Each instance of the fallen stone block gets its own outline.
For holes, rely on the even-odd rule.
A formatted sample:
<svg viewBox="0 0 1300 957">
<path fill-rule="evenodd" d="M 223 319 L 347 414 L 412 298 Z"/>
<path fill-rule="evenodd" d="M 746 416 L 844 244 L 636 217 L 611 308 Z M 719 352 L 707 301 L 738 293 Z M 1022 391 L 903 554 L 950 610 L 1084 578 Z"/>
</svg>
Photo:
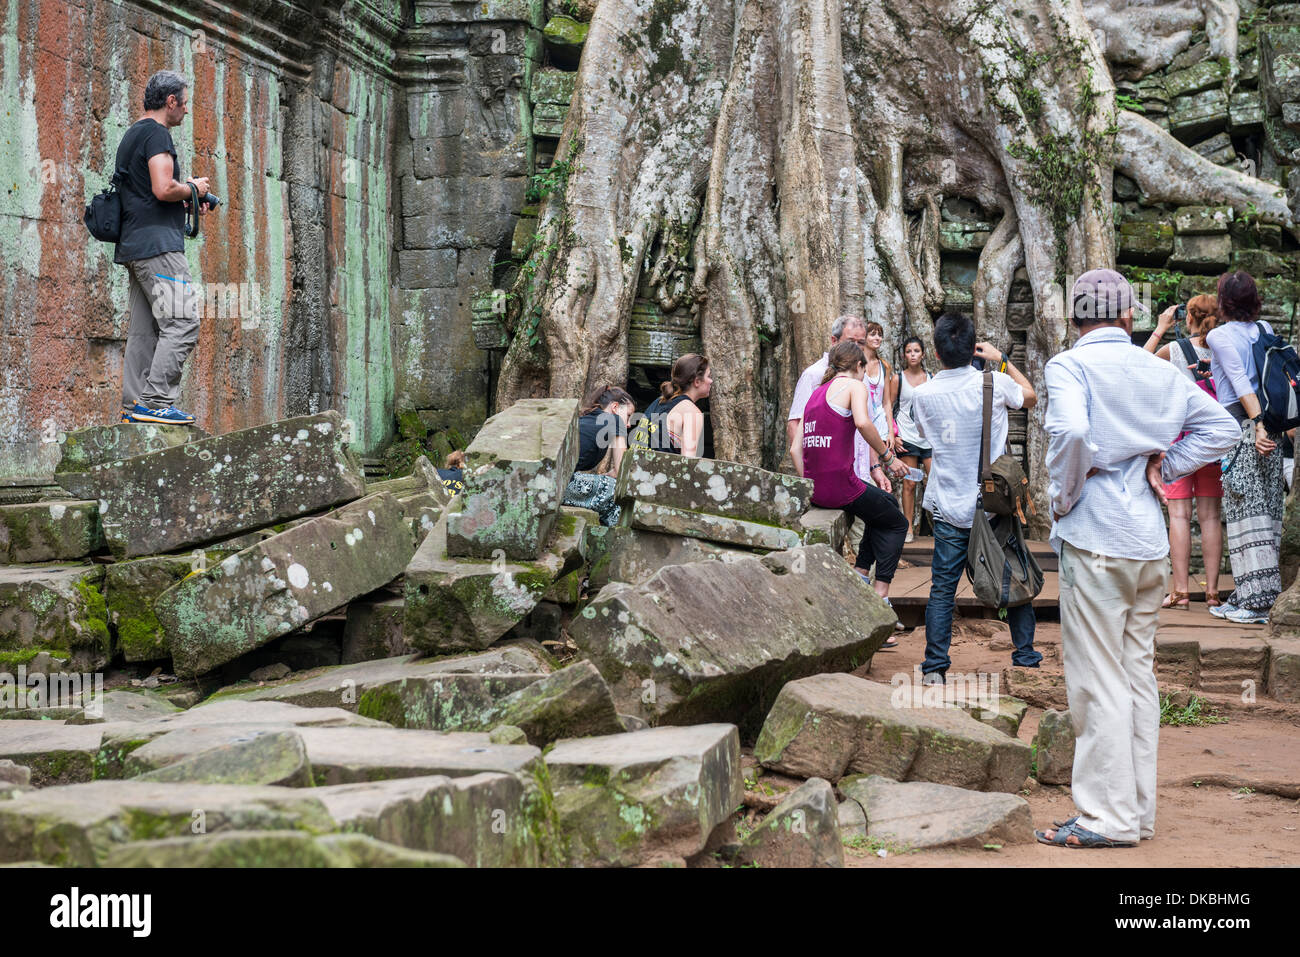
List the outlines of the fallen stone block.
<svg viewBox="0 0 1300 957">
<path fill-rule="evenodd" d="M 31 785 L 31 769 L 27 766 L 16 764 L 11 760 L 3 758 L 0 762 L 0 785 L 16 785 L 24 787 Z"/>
<path fill-rule="evenodd" d="M 511 725 L 500 725 L 489 732 L 489 739 L 493 744 L 514 745 L 528 744 L 528 738 L 523 730 Z"/>
<path fill-rule="evenodd" d="M 753 755 L 765 767 L 799 777 L 822 777 L 835 782 L 847 775 L 879 774 L 901 780 L 940 783 L 969 789 L 1014 792 L 1022 786 L 1029 771 L 1031 752 L 1027 745 L 998 731 L 954 707 L 915 707 L 907 697 L 896 702 L 894 688 L 845 674 L 821 674 L 788 683 L 781 689 L 757 739 Z"/>
<path fill-rule="evenodd" d="M 419 730 L 371 728 L 304 728 L 297 731 L 303 738 L 318 786 L 375 781 L 395 778 L 437 775 L 460 777 L 491 771 L 533 776 L 541 769 L 541 753 L 537 747 L 491 744 L 487 734 L 447 733 Z"/>
<path fill-rule="evenodd" d="M 1016 737 L 1020 726 L 1028 710 L 1028 702 L 1006 695 L 998 695 L 988 699 L 977 699 L 968 703 L 958 705 L 969 712 L 972 717 L 1012 737 Z"/>
<path fill-rule="evenodd" d="M 105 597 L 110 621 L 115 629 L 119 647 L 125 660 L 131 662 L 160 660 L 171 656 L 166 637 L 155 611 L 154 602 L 159 596 L 197 569 L 216 563 L 229 555 L 229 551 L 212 549 L 188 556 L 159 556 L 119 562 L 105 566 Z"/>
<path fill-rule="evenodd" d="M 1076 740 L 1075 731 L 1068 711 L 1049 709 L 1041 716 L 1034 742 L 1036 757 L 1036 779 L 1045 784 L 1067 785 L 1071 783 Z"/>
<path fill-rule="evenodd" d="M 15 720 L 0 721 L 0 759 L 7 759 L 30 769 L 30 782 L 39 787 L 88 781 L 92 779 L 95 759 L 105 732 L 122 726 L 117 725 L 71 726 L 52 720 Z"/>
<path fill-rule="evenodd" d="M 458 510 L 452 510 L 447 530 L 448 554 L 489 560 L 499 548 L 508 560 L 533 562 L 541 559 L 561 510 L 564 492 L 575 467 L 579 449 L 577 399 L 524 399 L 487 420 L 465 452 L 465 488 L 457 498 Z"/>
<path fill-rule="evenodd" d="M 257 544 L 174 586 L 158 598 L 154 607 L 165 632 L 178 676 L 188 677 L 209 671 L 386 584 L 402 572 L 415 550 L 396 499 L 382 493 L 350 504 Z"/>
<path fill-rule="evenodd" d="M 567 839 L 572 863 L 591 866 L 632 866 L 691 856 L 702 850 L 713 830 L 730 816 L 743 799 L 738 732 L 731 724 L 708 724 L 685 727 L 666 727 L 631 733 L 560 741 L 545 757 L 561 827 Z"/>
<path fill-rule="evenodd" d="M 1267 640 L 1270 648 L 1267 688 L 1269 696 L 1280 702 L 1291 703 L 1300 703 L 1300 639 L 1290 638 L 1271 638 Z"/>
<path fill-rule="evenodd" d="M 865 839 L 867 835 L 867 822 L 865 814 L 860 804 L 853 800 L 844 800 L 837 805 L 837 821 L 842 841 L 856 838 Z"/>
<path fill-rule="evenodd" d="M 109 547 L 119 558 L 150 555 L 217 542 L 247 531 L 289 520 L 361 497 L 366 489 L 358 464 L 347 453 L 339 414 L 331 411 L 250 428 L 127 459 L 100 464 L 83 473 L 64 473 L 56 477 L 68 489 L 76 488 L 99 500 L 101 521 Z"/>
<path fill-rule="evenodd" d="M 557 524 L 557 538 L 536 562 L 511 562 L 500 556 L 492 560 L 450 556 L 447 551 L 448 515 L 444 514 L 417 550 L 405 572 L 403 636 L 413 647 L 427 654 L 443 654 L 484 649 L 502 637 L 531 612 L 554 581 L 580 564 L 585 524 L 578 518 L 564 515 Z"/>
<path fill-rule="evenodd" d="M 277 663 L 259 668 L 249 673 L 249 681 L 260 683 L 279 680 L 292 673 L 292 668 L 282 663 Z"/>
<path fill-rule="evenodd" d="M 694 458 L 660 452 L 636 450 L 626 454 L 621 467 L 616 495 L 620 503 L 639 500 L 670 508 L 710 514 L 763 525 L 793 527 L 811 505 L 812 483 L 802 478 L 721 460 Z"/>
<path fill-rule="evenodd" d="M 230 784 L 261 786 L 312 787 L 315 781 L 303 739 L 294 730 L 264 731 L 255 729 L 239 731 L 225 743 L 136 776 L 137 780 L 179 783 Z"/>
<path fill-rule="evenodd" d="M 1063 675 L 1047 673 L 1039 669 L 1013 668 L 1005 669 L 1003 676 L 1003 684 L 1008 694 L 1025 701 L 1032 706 L 1048 709 L 1064 710 L 1068 708 L 1068 696 Z"/>
<path fill-rule="evenodd" d="M 596 590 L 613 581 L 635 584 L 642 584 L 665 566 L 712 560 L 725 560 L 742 557 L 752 557 L 752 553 L 741 549 L 731 549 L 705 541 L 673 535 L 658 534 L 627 527 L 605 528 L 599 544 L 594 546 L 590 537 L 587 544 L 590 566 L 588 580 L 590 589 Z"/>
<path fill-rule="evenodd" d="M 148 721 L 160 716 L 177 713 L 180 709 L 160 696 L 144 691 L 114 690 L 91 699 L 83 709 L 66 721 L 69 726 Z"/>
<path fill-rule="evenodd" d="M 342 831 L 364 834 L 393 845 L 416 850 L 453 855 L 472 867 L 527 867 L 565 863 L 553 802 L 543 774 L 535 778 L 511 774 L 487 772 L 460 777 L 430 776 L 316 788 L 311 792 L 321 800 Z"/>
<path fill-rule="evenodd" d="M 522 730 L 531 744 L 542 748 L 559 739 L 622 733 L 623 729 L 607 684 L 593 664 L 583 661 L 559 670 L 501 699 L 482 720 L 480 729 L 466 726 L 466 730 L 487 730 L 498 725 L 514 726 Z"/>
<path fill-rule="evenodd" d="M 452 856 L 411 850 L 384 843 L 362 835 L 324 835 L 318 837 L 302 831 L 232 831 L 195 837 L 136 842 L 113 848 L 107 855 L 106 866 L 110 868 L 296 868 L 319 867 L 464 867 L 464 863 Z"/>
<path fill-rule="evenodd" d="M 816 545 L 730 562 L 707 562 L 665 567 L 642 585 L 610 584 L 572 621 L 568 632 L 609 683 L 620 712 L 658 723 L 683 724 L 720 720 L 739 723 L 746 736 L 756 732 L 777 692 L 787 681 L 823 671 L 848 671 L 867 663 L 893 629 L 896 615 L 829 545 Z"/>
<path fill-rule="evenodd" d="M 414 654 L 415 650 L 403 637 L 402 628 L 405 611 L 404 600 L 398 596 L 356 600 L 348 604 L 341 663 L 350 664 Z"/>
<path fill-rule="evenodd" d="M 220 693 L 225 700 L 276 701 L 307 707 L 341 707 L 395 726 L 458 731 L 462 722 L 490 709 L 498 700 L 542 678 L 552 670 L 551 658 L 536 642 L 521 640 L 502 644 L 479 654 L 420 660 L 407 656 L 339 666 L 301 674 L 274 686 L 241 691 L 236 688 Z"/>
<path fill-rule="evenodd" d="M 341 709 L 329 707 L 306 708 L 274 701 L 244 701 L 226 699 L 209 703 L 170 715 L 128 724 L 89 726 L 86 731 L 103 730 L 103 737 L 94 760 L 95 778 L 120 778 L 153 770 L 165 763 L 126 766 L 134 751 L 162 736 L 180 730 L 229 729 L 232 736 L 255 730 L 282 730 L 303 727 L 359 727 L 382 728 L 386 725 Z M 172 757 L 172 761 L 224 743 L 228 739 L 217 736 Z"/>
<path fill-rule="evenodd" d="M 845 514 L 842 510 L 811 507 L 799 518 L 798 526 L 802 531 L 802 545 L 828 544 L 837 553 L 841 553 L 847 530 L 847 524 Z"/>
<path fill-rule="evenodd" d="M 1034 841 L 1032 820 L 1028 803 L 1015 794 L 972 791 L 941 784 L 920 782 L 902 783 L 880 776 L 872 775 L 840 785 L 846 798 L 860 804 L 867 821 L 867 837 L 900 846 L 918 849 L 944 846 L 967 847 L 1028 843 Z"/>
<path fill-rule="evenodd" d="M 0 803 L 0 862 L 37 861 L 58 866 L 103 867 L 115 845 L 176 837 L 192 841 L 199 812 L 205 832 L 302 830 L 314 834 L 329 832 L 336 826 L 320 800 L 305 789 L 124 781 L 96 781 L 29 792 Z"/>
<path fill-rule="evenodd" d="M 104 542 L 96 501 L 57 501 L 0 506 L 0 564 L 11 564 L 77 560 L 103 548 Z"/>
<path fill-rule="evenodd" d="M 751 549 L 768 551 L 792 548 L 801 544 L 802 533 L 793 529 L 724 517 L 703 512 L 692 512 L 641 500 L 635 500 L 623 506 L 627 513 L 627 521 L 633 528 L 656 533 L 694 538 Z"/>
<path fill-rule="evenodd" d="M 29 566 L 0 566 L 0 651 L 23 653 L 47 650 L 57 657 L 68 659 L 77 671 L 93 672 L 102 669 L 112 657 L 113 650 L 102 586 L 104 575 L 103 567 L 94 565 L 33 565 Z"/>
<path fill-rule="evenodd" d="M 764 867 L 844 867 L 844 857 L 838 809 L 833 787 L 824 779 L 812 778 L 787 794 L 754 831 L 742 840 L 736 862 L 742 865 L 756 865 Z"/>
<path fill-rule="evenodd" d="M 55 469 L 56 473 L 84 472 L 95 466 L 173 447 L 208 438 L 210 434 L 195 426 L 178 426 L 154 424 L 121 423 L 113 425 L 87 427 L 66 433 L 61 443 L 61 458 Z"/>
</svg>

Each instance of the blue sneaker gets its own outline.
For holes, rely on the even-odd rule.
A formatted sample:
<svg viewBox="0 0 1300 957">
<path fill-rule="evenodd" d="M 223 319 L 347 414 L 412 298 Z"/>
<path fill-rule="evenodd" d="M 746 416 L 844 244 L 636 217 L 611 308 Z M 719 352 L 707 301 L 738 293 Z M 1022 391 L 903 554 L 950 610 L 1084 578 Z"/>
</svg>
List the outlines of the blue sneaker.
<svg viewBox="0 0 1300 957">
<path fill-rule="evenodd" d="M 1210 607 L 1209 612 L 1212 616 L 1222 619 L 1227 619 L 1229 615 L 1239 610 L 1234 604 L 1229 601 L 1225 601 L 1219 605 Z"/>
<path fill-rule="evenodd" d="M 153 409 L 137 402 L 130 413 L 130 421 L 137 422 L 183 425 L 189 425 L 194 423 L 194 417 L 173 407 Z"/>
</svg>

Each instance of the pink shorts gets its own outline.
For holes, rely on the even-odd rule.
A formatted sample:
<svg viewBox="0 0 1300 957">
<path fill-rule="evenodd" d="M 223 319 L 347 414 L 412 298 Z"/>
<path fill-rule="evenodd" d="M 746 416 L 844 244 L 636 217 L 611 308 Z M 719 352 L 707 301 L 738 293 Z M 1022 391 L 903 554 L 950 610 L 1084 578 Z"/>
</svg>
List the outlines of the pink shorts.
<svg viewBox="0 0 1300 957">
<path fill-rule="evenodd" d="M 1171 500 L 1183 500 L 1195 498 L 1223 498 L 1222 480 L 1222 470 L 1218 461 L 1207 465 L 1190 475 L 1164 486 L 1166 497 Z"/>
</svg>

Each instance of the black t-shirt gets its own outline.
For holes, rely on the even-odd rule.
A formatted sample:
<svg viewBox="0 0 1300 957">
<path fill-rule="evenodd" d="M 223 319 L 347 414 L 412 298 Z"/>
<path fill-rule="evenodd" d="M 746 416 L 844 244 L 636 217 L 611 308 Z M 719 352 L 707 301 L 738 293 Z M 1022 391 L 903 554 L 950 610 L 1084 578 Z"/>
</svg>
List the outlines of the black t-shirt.
<svg viewBox="0 0 1300 957">
<path fill-rule="evenodd" d="M 440 480 L 445 489 L 453 495 L 459 494 L 464 488 L 464 478 L 462 469 L 452 469 L 440 468 L 436 470 Z"/>
<path fill-rule="evenodd" d="M 116 170 L 122 211 L 121 239 L 116 246 L 114 261 L 120 264 L 152 257 L 168 252 L 184 252 L 184 202 L 161 202 L 153 194 L 148 164 L 151 157 L 164 153 L 170 154 L 173 161 L 173 177 L 180 182 L 181 175 L 175 147 L 167 127 L 150 118 L 144 118 L 132 125 L 121 140 L 116 156 Z"/>
<path fill-rule="evenodd" d="M 680 403 L 688 400 L 688 396 L 683 393 L 666 400 L 661 397 L 654 400 L 639 421 L 630 443 L 633 448 L 647 449 L 676 454 L 681 454 L 681 446 L 671 438 L 666 423 L 668 413 Z"/>
<path fill-rule="evenodd" d="M 626 438 L 627 434 L 625 425 L 620 417 L 608 412 L 602 411 L 581 416 L 579 421 L 580 449 L 576 471 L 588 471 L 596 467 L 603 459 L 609 447 L 616 437 Z"/>
</svg>

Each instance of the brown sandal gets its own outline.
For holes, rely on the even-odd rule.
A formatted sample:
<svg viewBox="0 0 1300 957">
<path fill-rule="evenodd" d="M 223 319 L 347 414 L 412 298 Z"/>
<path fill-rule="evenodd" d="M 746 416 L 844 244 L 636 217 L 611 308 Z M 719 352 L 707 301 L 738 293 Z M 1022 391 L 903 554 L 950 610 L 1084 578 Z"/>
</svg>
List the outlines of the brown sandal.
<svg viewBox="0 0 1300 957">
<path fill-rule="evenodd" d="M 1216 607 L 1220 606 L 1224 603 L 1218 598 L 1217 594 L 1211 594 L 1207 593 L 1206 601 L 1207 607 Z"/>
<path fill-rule="evenodd" d="M 1190 610 L 1190 593 L 1171 590 L 1162 603 L 1161 608 L 1170 608 L 1178 610 Z"/>
</svg>

